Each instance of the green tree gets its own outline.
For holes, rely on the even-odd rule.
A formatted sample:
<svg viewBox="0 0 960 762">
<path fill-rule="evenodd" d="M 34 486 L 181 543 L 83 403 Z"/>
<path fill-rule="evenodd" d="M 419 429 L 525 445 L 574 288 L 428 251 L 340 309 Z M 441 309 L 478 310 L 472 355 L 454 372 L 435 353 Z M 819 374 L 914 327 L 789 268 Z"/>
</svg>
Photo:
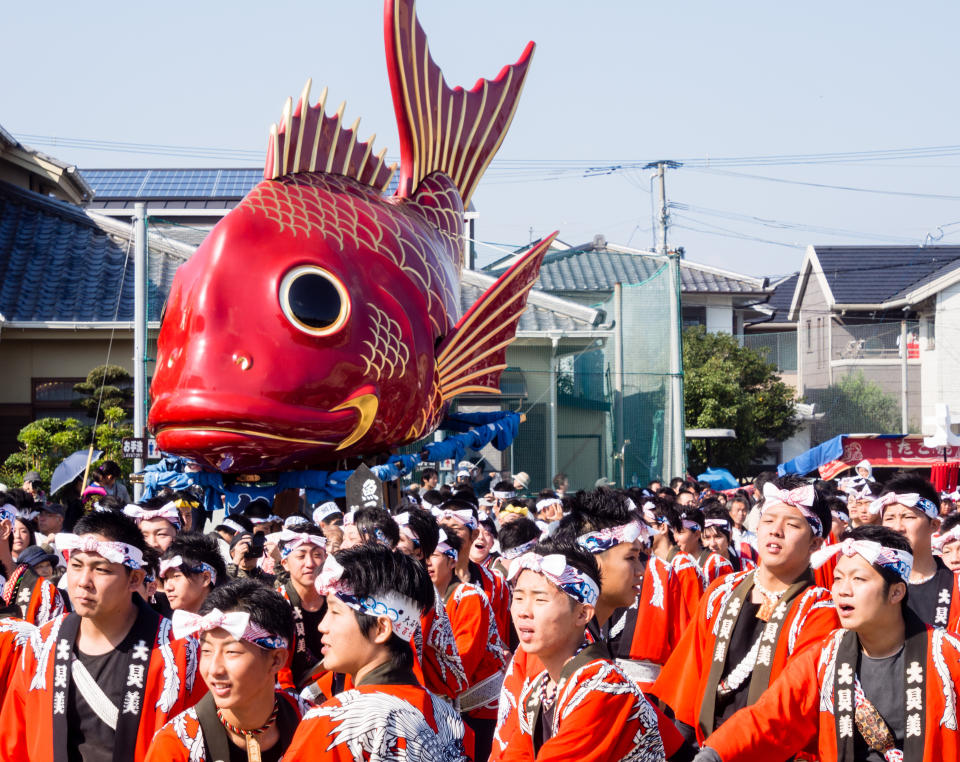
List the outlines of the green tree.
<svg viewBox="0 0 960 762">
<path fill-rule="evenodd" d="M 895 396 L 885 392 L 880 385 L 867 379 L 861 370 L 843 378 L 838 382 L 823 390 L 807 390 L 806 395 L 808 401 L 816 403 L 816 411 L 825 415 L 814 424 L 812 431 L 815 442 L 820 443 L 841 434 L 856 432 L 884 434 L 902 433 L 899 403 Z"/>
<path fill-rule="evenodd" d="M 133 401 L 133 380 L 131 374 L 121 366 L 111 365 L 97 366 L 90 371 L 85 381 L 74 385 L 74 391 L 84 396 L 76 402 L 92 420 L 96 415 L 98 424 L 105 420 L 106 409 L 115 408 L 122 409 Z"/>
<path fill-rule="evenodd" d="M 711 446 L 711 465 L 728 468 L 735 474 L 742 473 L 747 466 L 766 454 L 766 441 L 782 441 L 792 435 L 798 427 L 795 411 L 795 391 L 780 380 L 775 365 L 755 350 L 741 346 L 731 334 L 706 333 L 702 326 L 685 329 L 683 341 L 684 395 L 686 426 L 690 428 L 730 428 L 736 431 L 736 440 L 715 440 Z M 706 465 L 706 442 L 694 439 L 689 455 L 691 470 L 695 472 Z"/>
<path fill-rule="evenodd" d="M 54 469 L 63 459 L 78 450 L 88 446 L 90 441 L 90 428 L 76 419 L 41 418 L 27 425 L 20 431 L 17 438 L 23 446 L 21 450 L 10 455 L 5 461 L 2 472 L 4 482 L 11 486 L 20 486 L 25 473 L 32 470 L 38 471 L 44 483 L 48 486 Z"/>
</svg>

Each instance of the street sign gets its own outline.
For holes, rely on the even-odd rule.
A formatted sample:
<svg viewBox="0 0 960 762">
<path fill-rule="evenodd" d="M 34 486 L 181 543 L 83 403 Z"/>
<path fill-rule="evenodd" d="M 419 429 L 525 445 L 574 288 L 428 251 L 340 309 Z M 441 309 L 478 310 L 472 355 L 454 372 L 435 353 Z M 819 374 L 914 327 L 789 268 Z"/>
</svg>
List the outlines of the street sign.
<svg viewBox="0 0 960 762">
<path fill-rule="evenodd" d="M 162 458 L 162 453 L 158 448 L 156 439 L 152 437 L 147 439 L 147 459 L 157 460 Z"/>
<path fill-rule="evenodd" d="M 135 459 L 143 459 L 146 449 L 144 439 L 135 437 L 122 438 L 122 454 L 124 458 Z"/>
</svg>

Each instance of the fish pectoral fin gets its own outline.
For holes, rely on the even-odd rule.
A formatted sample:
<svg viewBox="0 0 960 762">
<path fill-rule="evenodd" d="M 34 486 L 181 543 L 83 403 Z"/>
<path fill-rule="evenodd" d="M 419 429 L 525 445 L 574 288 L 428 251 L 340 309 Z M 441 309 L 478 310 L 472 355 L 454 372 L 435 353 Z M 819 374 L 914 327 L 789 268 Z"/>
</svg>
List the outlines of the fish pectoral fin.
<svg viewBox="0 0 960 762">
<path fill-rule="evenodd" d="M 369 430 L 375 419 L 379 404 L 378 398 L 373 394 L 367 393 L 347 400 L 332 408 L 331 413 L 354 408 L 359 414 L 359 420 L 353 431 L 335 448 L 337 451 L 345 449 L 359 441 Z"/>
<path fill-rule="evenodd" d="M 542 259 L 557 234 L 553 233 L 536 244 L 497 280 L 487 290 L 459 321 L 452 331 L 440 344 L 437 351 L 437 363 L 442 399 L 446 401 L 459 394 L 470 392 L 498 393 L 500 374 L 506 366 L 505 357 L 506 349 L 515 338 L 518 322 L 525 308 L 528 294 L 538 277 Z"/>
<path fill-rule="evenodd" d="M 534 44 L 530 41 L 516 63 L 503 68 L 494 79 L 480 79 L 471 90 L 449 87 L 430 53 L 426 36 L 416 16 L 414 0 L 388 0 L 385 4 L 385 32 L 388 70 L 400 137 L 401 163 L 398 196 L 410 196 L 427 176 L 438 171 L 445 173 L 457 186 L 465 208 L 489 163 L 499 148 L 511 123 L 533 54 Z"/>
</svg>

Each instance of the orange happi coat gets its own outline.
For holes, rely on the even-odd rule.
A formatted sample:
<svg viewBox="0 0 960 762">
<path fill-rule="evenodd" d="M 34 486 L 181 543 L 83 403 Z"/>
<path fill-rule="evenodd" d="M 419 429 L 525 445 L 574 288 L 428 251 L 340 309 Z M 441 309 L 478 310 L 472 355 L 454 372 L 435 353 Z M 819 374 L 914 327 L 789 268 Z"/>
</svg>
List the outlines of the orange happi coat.
<svg viewBox="0 0 960 762">
<path fill-rule="evenodd" d="M 839 757 L 834 685 L 838 647 L 846 630 L 836 630 L 818 647 L 808 649 L 792 661 L 756 703 L 737 712 L 706 740 L 706 744 L 718 752 L 724 762 L 749 762 L 762 759 L 783 759 L 811 744 L 817 748 L 821 762 L 837 762 Z M 922 691 L 925 722 L 905 725 L 907 734 L 922 734 L 922 760 L 960 761 L 960 735 L 957 722 L 957 689 L 960 684 L 960 640 L 942 629 L 926 626 L 927 654 Z M 920 756 L 905 758 L 905 762 L 920 762 Z M 895 690 L 904 690 L 902 686 L 890 686 Z"/>
<path fill-rule="evenodd" d="M 702 741 L 706 734 L 699 724 L 701 707 L 708 684 L 716 646 L 719 621 L 736 589 L 755 573 L 750 571 L 727 575 L 713 583 L 702 598 L 694 621 L 690 623 L 650 691 L 672 709 L 678 720 L 696 729 L 698 741 Z M 811 585 L 791 601 L 771 655 L 770 682 L 778 676 L 788 662 L 807 647 L 817 644 L 839 624 L 829 591 Z"/>
</svg>

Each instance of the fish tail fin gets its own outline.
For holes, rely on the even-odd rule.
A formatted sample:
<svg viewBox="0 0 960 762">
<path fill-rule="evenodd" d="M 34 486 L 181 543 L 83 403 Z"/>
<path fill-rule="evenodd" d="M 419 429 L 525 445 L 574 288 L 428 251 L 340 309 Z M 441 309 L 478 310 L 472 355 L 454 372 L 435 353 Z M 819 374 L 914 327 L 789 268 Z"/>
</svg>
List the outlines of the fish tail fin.
<svg viewBox="0 0 960 762">
<path fill-rule="evenodd" d="M 480 79 L 469 92 L 460 87 L 450 88 L 430 54 L 425 33 L 416 17 L 414 0 L 385 0 L 385 32 L 388 70 L 400 137 L 401 161 L 398 196 L 410 196 L 427 175 L 441 170 L 457 185 L 465 208 L 489 163 L 499 148 L 511 123 L 535 47 L 533 42 L 528 43 L 517 63 L 503 67 L 495 79 Z"/>
<path fill-rule="evenodd" d="M 501 370 L 506 368 L 505 356 L 507 347 L 515 338 L 518 323 L 525 308 L 528 295 L 538 276 L 543 257 L 556 236 L 555 232 L 534 245 L 488 289 L 464 315 L 449 334 L 439 345 L 437 355 L 440 391 L 444 402 L 462 393 L 473 392 L 498 393 Z"/>
<path fill-rule="evenodd" d="M 341 126 L 345 104 L 341 104 L 333 116 L 327 117 L 325 111 L 327 88 L 323 90 L 318 103 L 311 107 L 309 103 L 311 80 L 308 80 L 295 106 L 288 97 L 280 122 L 271 126 L 263 177 L 268 180 L 300 173 L 320 173 L 337 174 L 349 177 L 383 192 L 389 184 L 396 170 L 396 165 L 384 165 L 385 148 L 374 156 L 372 151 L 375 134 L 365 142 L 357 141 L 358 119 L 347 130 Z"/>
</svg>

